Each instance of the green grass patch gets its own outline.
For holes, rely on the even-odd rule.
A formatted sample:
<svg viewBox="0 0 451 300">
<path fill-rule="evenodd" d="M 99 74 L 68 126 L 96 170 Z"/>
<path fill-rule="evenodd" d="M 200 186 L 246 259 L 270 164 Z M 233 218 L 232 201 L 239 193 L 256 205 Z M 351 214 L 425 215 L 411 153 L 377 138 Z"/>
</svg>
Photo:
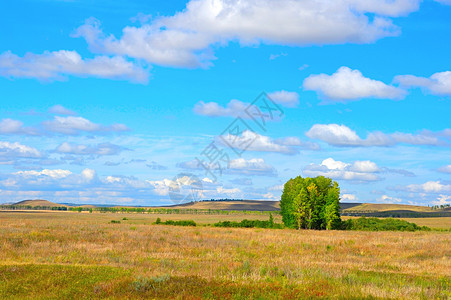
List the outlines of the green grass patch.
<svg viewBox="0 0 451 300">
<path fill-rule="evenodd" d="M 0 299 L 58 299 L 101 298 L 107 296 L 99 289 L 97 285 L 129 275 L 129 272 L 123 269 L 113 267 L 99 266 L 56 265 L 44 265 L 28 264 L 26 265 L 6 265 L 0 266 Z"/>
</svg>

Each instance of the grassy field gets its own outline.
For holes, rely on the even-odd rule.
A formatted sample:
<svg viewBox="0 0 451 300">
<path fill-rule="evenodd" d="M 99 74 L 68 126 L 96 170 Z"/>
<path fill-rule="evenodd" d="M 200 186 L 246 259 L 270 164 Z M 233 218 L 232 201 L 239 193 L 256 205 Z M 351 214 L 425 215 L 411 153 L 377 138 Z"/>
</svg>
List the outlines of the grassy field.
<svg viewBox="0 0 451 300">
<path fill-rule="evenodd" d="M 451 295 L 451 234 L 447 232 L 387 232 L 309 231 L 199 227 L 178 227 L 151 224 L 159 217 L 163 220 L 191 219 L 204 224 L 224 220 L 236 220 L 268 217 L 255 215 L 168 215 L 55 212 L 0 212 L 0 298 L 165 298 L 198 299 L 203 298 L 258 299 L 275 298 L 286 299 L 309 298 L 356 298 L 450 299 Z M 120 220 L 121 224 L 111 224 L 110 220 Z"/>
<path fill-rule="evenodd" d="M 382 204 L 366 203 L 365 203 L 354 206 L 343 210 L 348 212 L 353 211 L 376 211 L 380 212 L 387 211 L 402 211 L 404 210 L 418 212 L 433 212 L 435 211 L 431 208 L 427 206 L 404 205 L 402 204 Z"/>
</svg>

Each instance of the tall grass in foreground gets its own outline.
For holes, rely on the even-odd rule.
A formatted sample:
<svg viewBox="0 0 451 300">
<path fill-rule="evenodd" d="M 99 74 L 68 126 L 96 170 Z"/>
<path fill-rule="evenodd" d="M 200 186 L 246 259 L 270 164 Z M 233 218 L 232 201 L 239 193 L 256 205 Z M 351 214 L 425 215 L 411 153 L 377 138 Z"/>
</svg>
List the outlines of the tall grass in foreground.
<svg viewBox="0 0 451 300">
<path fill-rule="evenodd" d="M 0 298 L 169 298 L 192 299 L 209 298 L 244 299 L 351 298 L 448 299 L 451 295 L 451 234 L 447 232 L 393 232 L 281 230 L 249 228 L 185 227 L 158 225 L 149 225 L 157 220 L 155 215 L 121 214 L 121 223 L 111 224 L 111 215 L 97 213 L 41 212 L 37 213 L 0 213 Z M 196 223 L 206 217 L 193 214 L 192 218 Z"/>
</svg>

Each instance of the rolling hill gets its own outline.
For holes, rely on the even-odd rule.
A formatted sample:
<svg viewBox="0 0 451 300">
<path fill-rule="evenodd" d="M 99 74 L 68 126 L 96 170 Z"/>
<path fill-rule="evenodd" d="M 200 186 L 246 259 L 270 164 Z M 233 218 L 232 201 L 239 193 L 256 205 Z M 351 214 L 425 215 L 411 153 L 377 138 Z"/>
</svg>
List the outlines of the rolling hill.
<svg viewBox="0 0 451 300">
<path fill-rule="evenodd" d="M 25 200 L 12 204 L 15 206 L 29 206 L 34 207 L 38 206 L 53 207 L 67 207 L 67 205 L 55 203 L 47 200 L 39 199 L 37 200 Z"/>
<path fill-rule="evenodd" d="M 430 207 L 424 206 L 397 204 L 384 204 L 362 203 L 340 203 L 342 216 L 365 216 L 388 217 L 440 217 L 451 216 L 451 210 L 434 210 Z M 151 207 L 146 208 L 182 209 L 213 210 L 244 211 L 276 211 L 280 210 L 279 201 L 251 200 L 221 200 L 211 201 L 207 200 L 205 201 L 199 201 L 167 206 Z M 44 207 L 76 207 L 78 204 L 61 204 L 52 202 L 47 200 L 40 199 L 38 200 L 25 200 L 12 204 L 13 206 Z M 96 205 L 91 205 L 85 204 L 80 206 L 84 208 L 96 208 Z"/>
</svg>

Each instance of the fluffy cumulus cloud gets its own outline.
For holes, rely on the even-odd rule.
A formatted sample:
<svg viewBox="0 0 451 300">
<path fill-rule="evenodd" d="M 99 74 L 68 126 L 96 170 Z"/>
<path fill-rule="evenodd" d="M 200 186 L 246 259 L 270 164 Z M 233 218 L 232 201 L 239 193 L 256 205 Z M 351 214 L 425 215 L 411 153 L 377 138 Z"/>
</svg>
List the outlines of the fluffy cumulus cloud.
<svg viewBox="0 0 451 300">
<path fill-rule="evenodd" d="M 386 195 L 383 195 L 377 199 L 377 202 L 382 203 L 386 203 L 390 204 L 401 203 L 402 201 L 402 199 Z"/>
<path fill-rule="evenodd" d="M 196 114 L 205 116 L 214 117 L 240 117 L 245 119 L 249 119 L 251 117 L 244 111 L 252 104 L 233 99 L 224 106 L 222 106 L 216 102 L 208 102 L 200 101 L 194 106 L 193 110 Z M 286 107 L 296 107 L 299 103 L 299 95 L 295 92 L 290 92 L 282 90 L 270 93 L 268 95 L 269 98 L 276 103 Z M 254 106 L 255 109 L 259 109 L 258 107 Z M 278 120 L 278 118 L 274 118 L 274 120 Z"/>
<path fill-rule="evenodd" d="M 202 163 L 195 159 L 190 161 L 184 162 L 177 164 L 177 166 L 185 169 L 194 170 L 205 170 L 205 166 L 215 174 L 225 174 L 244 175 L 267 176 L 276 176 L 277 172 L 274 167 L 266 163 L 263 159 L 259 158 L 254 158 L 247 160 L 243 158 L 234 159 L 220 163 L 211 163 L 211 164 L 203 162 Z"/>
<path fill-rule="evenodd" d="M 364 75 L 358 70 L 353 70 L 347 67 L 341 67 L 332 75 L 323 74 L 315 75 L 311 75 L 304 80 L 303 85 L 304 90 L 309 90 L 318 92 L 323 97 L 328 99 L 342 102 L 367 98 L 394 99 L 400 99 L 404 97 L 406 93 L 405 91 L 397 87 L 391 86 L 379 81 L 362 76 Z"/>
<path fill-rule="evenodd" d="M 383 179 L 376 173 L 380 173 L 380 169 L 374 162 L 368 161 L 356 161 L 350 164 L 345 162 L 337 161 L 332 158 L 328 158 L 323 160 L 321 164 L 311 164 L 305 167 L 303 171 L 306 176 L 324 176 L 336 179 L 363 182 L 377 181 Z"/>
<path fill-rule="evenodd" d="M 341 201 L 344 202 L 356 202 L 358 201 L 358 197 L 354 194 L 342 194 L 340 198 Z"/>
<path fill-rule="evenodd" d="M 93 133 L 98 132 L 114 132 L 127 131 L 128 127 L 122 124 L 114 124 L 109 126 L 105 126 L 98 124 L 92 122 L 82 117 L 69 116 L 67 117 L 55 116 L 53 120 L 44 121 L 42 124 L 48 131 L 65 134 L 71 135 L 75 135 L 84 132 L 89 132 Z"/>
<path fill-rule="evenodd" d="M 424 89 L 434 95 L 447 96 L 451 96 L 451 71 L 447 71 L 443 72 L 439 72 L 434 74 L 429 77 L 420 77 L 412 75 L 400 75 L 395 77 L 395 81 L 398 82 L 401 86 L 410 87 L 419 87 Z"/>
<path fill-rule="evenodd" d="M 43 155 L 40 151 L 35 148 L 28 146 L 22 144 L 18 142 L 13 142 L 15 143 L 0 141 L 0 159 L 17 158 L 39 158 L 43 156 Z"/>
<path fill-rule="evenodd" d="M 34 170 L 17 171 L 19 172 L 6 175 L 1 174 L 0 179 L 5 178 L 4 180 L 0 180 L 0 188 L 7 190 L 23 190 L 46 191 L 57 191 L 66 190 L 83 189 L 88 188 L 97 181 L 97 176 L 95 171 L 91 169 L 85 169 L 79 174 L 71 172 L 70 170 L 60 169 L 44 169 L 40 171 Z"/>
<path fill-rule="evenodd" d="M 59 179 L 64 178 L 72 174 L 72 172 L 68 170 L 56 169 L 53 170 L 49 169 L 45 169 L 41 171 L 30 170 L 32 171 L 19 171 L 15 173 L 15 175 L 19 175 L 25 177 L 47 176 L 54 179 Z"/>
<path fill-rule="evenodd" d="M 287 0 L 276 1 L 266 0 L 249 0 L 245 1 L 233 0 L 193 0 L 187 3 L 186 9 L 172 16 L 155 18 L 150 22 L 139 27 L 131 26 L 124 27 L 120 38 L 102 32 L 99 21 L 90 19 L 75 31 L 74 36 L 83 37 L 94 52 L 128 56 L 139 59 L 143 59 L 152 64 L 183 67 L 207 66 L 214 57 L 211 46 L 216 44 L 225 45 L 231 41 L 237 41 L 244 45 L 261 43 L 287 45 L 312 45 L 355 43 L 370 43 L 384 37 L 397 35 L 401 32 L 392 22 L 391 18 L 406 15 L 418 9 L 420 0 L 377 1 L 373 0 L 309 1 Z M 366 14 L 372 14 L 371 18 Z"/>
<path fill-rule="evenodd" d="M 283 90 L 279 91 L 276 91 L 268 94 L 271 100 L 272 100 L 277 103 L 286 107 L 296 107 L 299 103 L 299 94 L 295 92 L 291 92 Z"/>
<path fill-rule="evenodd" d="M 315 150 L 319 149 L 319 145 L 315 143 L 301 141 L 298 137 L 289 137 L 274 139 L 267 136 L 260 135 L 254 132 L 246 130 L 239 135 L 235 135 L 229 134 L 218 137 L 217 140 L 224 145 L 235 149 L 248 151 L 269 152 L 281 153 L 291 155 L 299 153 L 299 149 L 304 149 Z"/>
<path fill-rule="evenodd" d="M 38 130 L 30 127 L 25 127 L 23 123 L 23 122 L 16 120 L 8 118 L 0 120 L 0 134 L 6 135 L 13 134 L 38 135 Z"/>
<path fill-rule="evenodd" d="M 438 194 L 447 192 L 451 192 L 451 184 L 443 183 L 440 181 L 429 181 L 422 184 L 415 184 L 407 185 L 404 190 L 406 190 L 412 192 L 418 192 L 429 193 Z"/>
<path fill-rule="evenodd" d="M 451 203 L 451 195 L 439 195 L 436 200 L 432 201 L 432 204 L 437 205 L 450 205 Z M 451 1 L 450 4 L 451 6 Z"/>
<path fill-rule="evenodd" d="M 198 102 L 195 106 L 193 110 L 196 114 L 205 116 L 214 117 L 236 117 L 240 116 L 246 118 L 245 109 L 251 104 L 242 102 L 238 100 L 233 99 L 224 107 L 215 102 L 208 102 L 206 103 L 202 101 Z"/>
<path fill-rule="evenodd" d="M 80 144 L 76 144 L 64 142 L 56 148 L 54 152 L 66 154 L 89 155 L 97 155 L 101 156 L 106 155 L 115 155 L 119 153 L 125 149 L 120 146 L 109 143 L 103 143 L 91 146 Z"/>
<path fill-rule="evenodd" d="M 391 134 L 387 134 L 377 131 L 369 133 L 365 139 L 359 137 L 355 131 L 344 125 L 332 124 L 315 124 L 306 132 L 306 136 L 312 139 L 322 140 L 330 145 L 337 146 L 369 147 L 372 146 L 392 146 L 398 144 L 423 145 L 438 146 L 448 145 L 446 141 L 439 138 L 445 136 L 446 130 L 436 133 L 425 131 L 415 134 L 398 132 Z"/>
<path fill-rule="evenodd" d="M 172 200 L 176 201 L 179 200 L 183 201 L 183 199 L 178 199 L 177 196 L 186 196 L 186 191 L 187 194 L 194 193 L 194 195 L 191 195 L 193 200 L 199 198 L 203 196 L 203 183 L 208 183 L 210 180 L 209 179 L 201 180 L 191 174 L 182 174 L 171 180 L 169 179 L 158 180 L 156 181 L 146 181 L 154 187 L 157 194 L 161 196 L 171 196 Z"/>
<path fill-rule="evenodd" d="M 51 52 L 47 51 L 42 54 L 27 53 L 22 58 L 10 52 L 6 52 L 0 55 L 0 75 L 12 78 L 36 78 L 42 80 L 61 80 L 70 75 L 81 77 L 86 77 L 90 76 L 94 77 L 124 80 L 129 80 L 144 83 L 148 81 L 148 71 L 119 56 L 112 57 L 102 56 L 97 56 L 91 59 L 84 59 L 75 51 L 60 50 Z"/>
</svg>

